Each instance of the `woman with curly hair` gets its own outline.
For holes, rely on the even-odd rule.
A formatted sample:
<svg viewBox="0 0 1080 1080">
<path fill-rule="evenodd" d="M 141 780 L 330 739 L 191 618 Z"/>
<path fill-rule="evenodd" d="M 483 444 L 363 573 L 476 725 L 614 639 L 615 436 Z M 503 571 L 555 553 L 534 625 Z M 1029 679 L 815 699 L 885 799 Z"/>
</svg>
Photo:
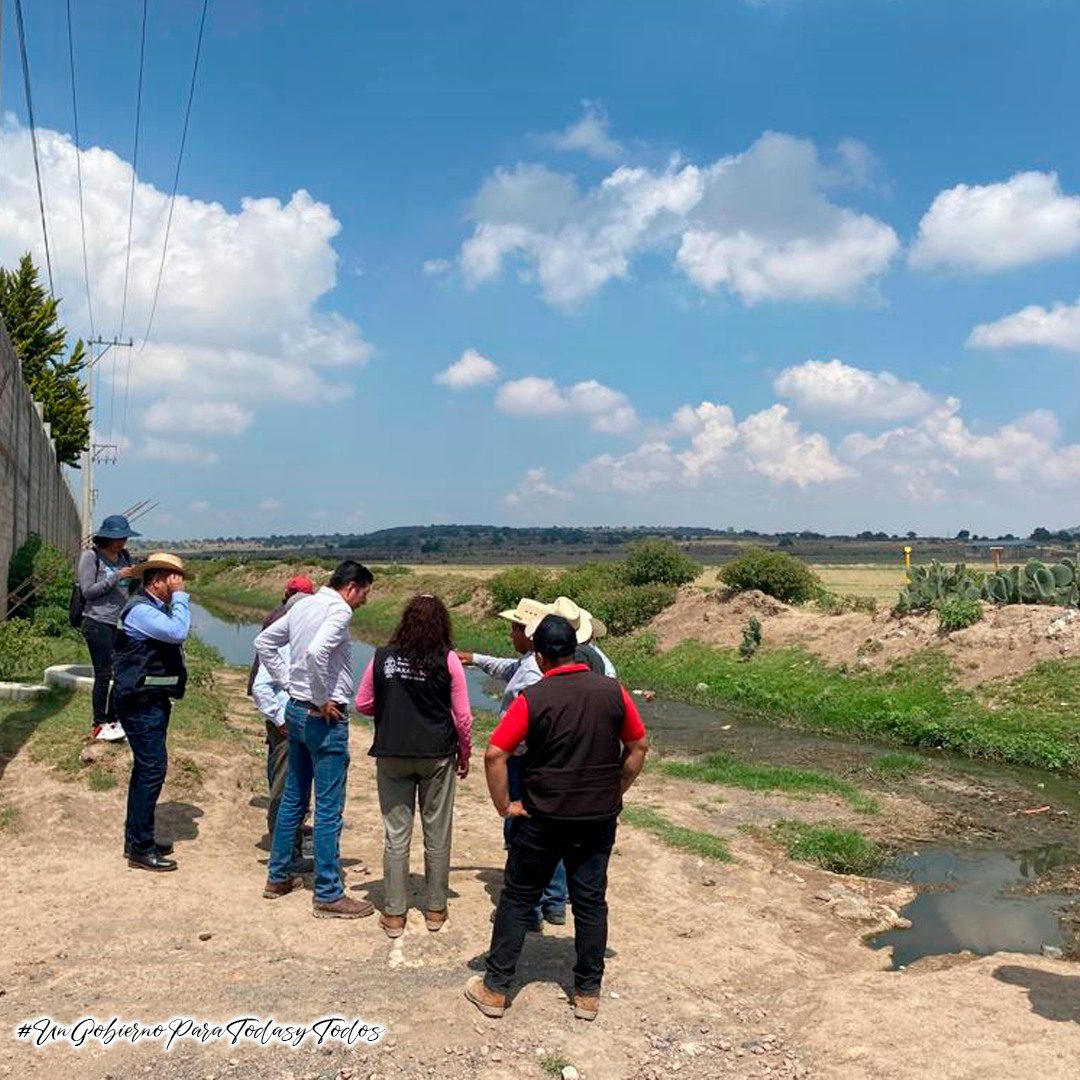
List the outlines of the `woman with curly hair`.
<svg viewBox="0 0 1080 1080">
<path fill-rule="evenodd" d="M 404 932 L 408 902 L 409 855 L 417 795 L 424 837 L 425 873 L 424 918 L 429 931 L 437 931 L 446 921 L 453 805 L 456 777 L 465 778 L 469 771 L 472 720 L 464 669 L 453 648 L 450 617 L 445 604 L 435 596 L 423 594 L 410 599 L 388 644 L 376 651 L 361 680 L 355 704 L 360 713 L 374 717 L 374 741 L 369 753 L 377 759 L 377 789 L 385 827 L 384 872 L 385 903 L 379 922 L 388 936 L 395 939 Z"/>
</svg>

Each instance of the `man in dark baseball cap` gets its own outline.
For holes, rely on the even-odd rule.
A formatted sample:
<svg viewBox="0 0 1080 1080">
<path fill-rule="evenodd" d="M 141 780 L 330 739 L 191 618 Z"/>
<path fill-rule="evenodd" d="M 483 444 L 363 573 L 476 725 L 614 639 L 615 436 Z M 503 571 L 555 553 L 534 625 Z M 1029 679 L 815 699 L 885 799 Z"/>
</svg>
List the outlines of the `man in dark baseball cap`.
<svg viewBox="0 0 1080 1080">
<path fill-rule="evenodd" d="M 591 671 L 587 664 L 574 662 L 577 634 L 565 617 L 546 615 L 526 631 L 532 638 L 543 679 L 522 691 L 494 731 L 484 758 L 488 785 L 495 808 L 504 817 L 521 818 L 511 843 L 484 976 L 475 976 L 466 984 L 465 995 L 488 1017 L 502 1017 L 533 911 L 560 860 L 565 863 L 575 926 L 574 1014 L 589 1021 L 597 1015 L 607 939 L 607 871 L 623 795 L 642 770 L 647 750 L 646 730 L 629 693 L 615 680 Z M 522 740 L 529 744 L 522 765 L 522 799 L 510 801 L 506 763 Z"/>
</svg>

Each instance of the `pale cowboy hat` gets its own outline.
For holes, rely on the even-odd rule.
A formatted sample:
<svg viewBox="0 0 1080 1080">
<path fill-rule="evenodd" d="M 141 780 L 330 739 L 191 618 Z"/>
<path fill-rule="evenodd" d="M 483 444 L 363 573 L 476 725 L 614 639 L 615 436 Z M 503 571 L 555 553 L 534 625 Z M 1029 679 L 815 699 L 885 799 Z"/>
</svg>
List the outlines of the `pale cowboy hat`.
<svg viewBox="0 0 1080 1080">
<path fill-rule="evenodd" d="M 150 570 L 164 570 L 178 573 L 186 578 L 188 574 L 183 561 L 179 556 L 163 552 L 159 552 L 150 555 L 144 562 L 137 564 L 133 569 L 139 576 Z"/>
<path fill-rule="evenodd" d="M 499 617 L 525 627 L 527 635 L 531 637 L 531 632 L 545 616 L 552 613 L 550 606 L 530 598 L 521 598 L 515 608 L 506 610 L 499 613 Z"/>
<path fill-rule="evenodd" d="M 586 610 L 582 608 L 568 597 L 560 596 L 551 604 L 549 609 L 550 613 L 566 619 L 575 630 L 578 643 L 582 644 L 606 636 L 607 630 L 605 624 Z"/>
</svg>

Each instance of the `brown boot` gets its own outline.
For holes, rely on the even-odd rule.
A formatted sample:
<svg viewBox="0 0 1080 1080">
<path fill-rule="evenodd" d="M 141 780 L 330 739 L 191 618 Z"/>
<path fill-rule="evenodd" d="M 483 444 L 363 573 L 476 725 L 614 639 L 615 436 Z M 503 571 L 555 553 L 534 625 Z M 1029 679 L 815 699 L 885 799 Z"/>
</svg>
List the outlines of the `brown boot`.
<svg viewBox="0 0 1080 1080">
<path fill-rule="evenodd" d="M 501 1018 L 505 1013 L 507 1005 L 507 995 L 490 991 L 486 986 L 482 976 L 477 975 L 470 978 L 466 984 L 464 992 L 467 999 L 473 1003 L 484 1015 L 490 1018 Z"/>
<path fill-rule="evenodd" d="M 264 886 L 263 897 L 272 900 L 282 897 L 303 886 L 303 878 L 299 876 L 293 876 L 281 882 L 273 882 L 268 880 Z"/>
<path fill-rule="evenodd" d="M 369 916 L 375 911 L 374 905 L 366 900 L 358 900 L 345 896 L 343 896 L 336 901 L 327 903 L 317 902 L 313 903 L 313 915 L 317 918 L 338 918 L 351 919 Z"/>
<path fill-rule="evenodd" d="M 599 994 L 593 995 L 585 994 L 575 991 L 573 999 L 574 1014 L 575 1018 L 591 1021 L 595 1019 L 598 1013 L 600 1001 Z"/>
<path fill-rule="evenodd" d="M 380 915 L 379 924 L 389 938 L 393 939 L 401 937 L 404 932 L 406 923 L 406 915 L 389 915 L 384 913 Z"/>
<path fill-rule="evenodd" d="M 424 910 L 425 923 L 428 930 L 432 932 L 438 931 L 446 923 L 448 916 L 447 908 L 440 911 Z"/>
</svg>

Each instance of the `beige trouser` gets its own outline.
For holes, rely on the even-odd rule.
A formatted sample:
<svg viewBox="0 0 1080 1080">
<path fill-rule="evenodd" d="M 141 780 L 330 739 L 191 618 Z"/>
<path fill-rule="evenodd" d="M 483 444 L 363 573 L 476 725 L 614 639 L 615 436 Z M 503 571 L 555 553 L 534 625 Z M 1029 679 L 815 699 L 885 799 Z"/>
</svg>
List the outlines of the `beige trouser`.
<svg viewBox="0 0 1080 1080">
<path fill-rule="evenodd" d="M 447 906 L 453 806 L 456 780 L 456 756 L 440 758 L 377 757 L 377 788 L 385 830 L 384 867 L 385 915 L 404 915 L 408 907 L 409 859 L 417 792 L 424 839 L 425 885 L 424 910 L 443 911 Z"/>
</svg>

